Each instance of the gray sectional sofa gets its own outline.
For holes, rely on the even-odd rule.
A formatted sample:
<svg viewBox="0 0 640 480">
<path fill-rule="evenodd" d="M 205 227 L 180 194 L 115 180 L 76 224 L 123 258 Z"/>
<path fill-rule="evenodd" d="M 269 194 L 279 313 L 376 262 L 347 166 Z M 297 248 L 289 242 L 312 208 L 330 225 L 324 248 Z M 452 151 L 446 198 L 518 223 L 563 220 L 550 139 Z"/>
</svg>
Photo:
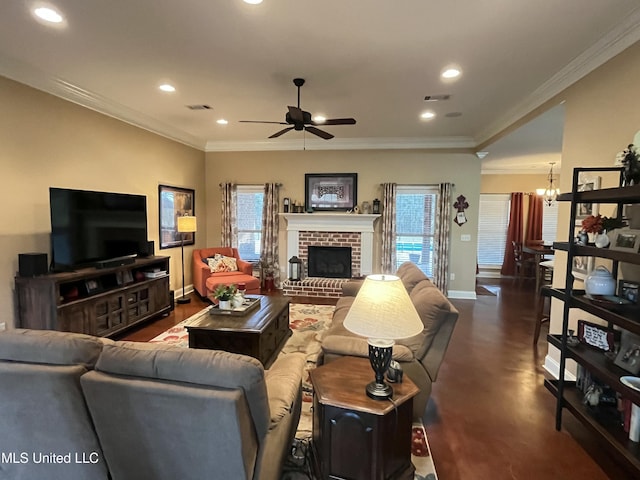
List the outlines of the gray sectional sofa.
<svg viewBox="0 0 640 480">
<path fill-rule="evenodd" d="M 422 418 L 432 389 L 432 384 L 436 379 L 459 315 L 458 311 L 441 292 L 415 264 L 408 261 L 399 267 L 396 275 L 400 277 L 424 325 L 423 332 L 413 337 L 396 341 L 393 350 L 393 359 L 399 362 L 404 372 L 420 388 L 420 393 L 414 398 L 413 409 L 414 418 Z M 331 327 L 322 340 L 323 362 L 327 363 L 346 355 L 368 357 L 368 348 L 367 339 L 352 333 L 343 326 L 344 319 L 355 298 L 361 282 L 353 281 L 343 285 L 343 295 L 338 301 L 334 313 Z"/>
<path fill-rule="evenodd" d="M 72 333 L 18 329 L 0 333 L 0 430 L 0 451 L 4 455 L 0 467 L 0 479 L 23 480 L 47 479 L 51 480 L 136 479 L 230 479 L 277 480 L 297 426 L 301 404 L 301 378 L 305 361 L 302 354 L 290 354 L 277 360 L 267 372 L 255 358 L 218 351 L 186 349 L 158 344 L 118 342 Z"/>
</svg>

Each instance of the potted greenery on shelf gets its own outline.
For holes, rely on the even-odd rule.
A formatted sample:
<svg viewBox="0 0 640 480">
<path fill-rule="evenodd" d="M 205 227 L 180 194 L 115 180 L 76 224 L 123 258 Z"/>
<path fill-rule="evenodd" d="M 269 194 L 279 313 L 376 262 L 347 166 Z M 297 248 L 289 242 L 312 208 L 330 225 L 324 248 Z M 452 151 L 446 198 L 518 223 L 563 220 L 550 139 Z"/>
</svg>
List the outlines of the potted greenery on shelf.
<svg viewBox="0 0 640 480">
<path fill-rule="evenodd" d="M 213 297 L 218 300 L 219 304 L 219 308 L 223 310 L 231 310 L 231 300 L 235 293 L 237 289 L 236 285 L 226 285 L 222 284 L 217 286 L 213 293 Z"/>
</svg>

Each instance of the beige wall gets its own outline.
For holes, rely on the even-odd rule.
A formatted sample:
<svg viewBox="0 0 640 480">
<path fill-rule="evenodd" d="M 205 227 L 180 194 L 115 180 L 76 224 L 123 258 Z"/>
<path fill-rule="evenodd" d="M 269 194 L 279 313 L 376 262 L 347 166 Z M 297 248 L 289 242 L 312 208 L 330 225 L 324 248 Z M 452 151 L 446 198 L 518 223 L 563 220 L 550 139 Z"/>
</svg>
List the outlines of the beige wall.
<svg viewBox="0 0 640 480">
<path fill-rule="evenodd" d="M 0 76 L 0 103 L 2 110 L 0 117 L 0 163 L 2 170 L 2 188 L 0 195 L 4 208 L 0 210 L 0 250 L 2 254 L 0 258 L 0 322 L 6 321 L 10 327 L 15 320 L 14 278 L 18 265 L 18 254 L 25 252 L 47 252 L 50 260 L 50 227 L 48 190 L 50 186 L 147 195 L 149 239 L 156 242 L 156 254 L 171 256 L 171 288 L 181 288 L 181 260 L 179 248 L 158 250 L 158 184 L 166 184 L 196 189 L 196 215 L 205 213 L 204 153 L 4 78 Z M 196 236 L 197 245 L 205 245 L 206 222 L 204 216 L 198 220 L 203 232 Z M 191 268 L 185 270 L 189 285 Z"/>
<path fill-rule="evenodd" d="M 558 97 L 558 102 L 565 100 L 565 126 L 564 130 L 560 188 L 564 191 L 570 192 L 573 168 L 578 167 L 599 167 L 612 166 L 616 154 L 632 142 L 635 134 L 640 128 L 640 111 L 635 100 L 639 95 L 638 79 L 640 75 L 640 43 L 637 43 L 569 88 Z M 569 228 L 569 203 L 561 203 L 559 212 L 558 239 L 567 242 L 566 233 Z M 566 253 L 557 253 L 556 258 L 557 266 L 554 273 L 554 286 L 564 286 L 565 276 Z M 551 332 L 559 332 L 561 328 L 562 311 L 560 303 L 555 301 L 552 313 Z M 602 175 L 604 186 L 614 186 L 615 182 L 611 175 Z M 624 274 L 629 278 L 640 279 L 636 270 Z M 557 350 L 550 347 L 550 356 L 557 361 Z M 604 207 L 601 211 L 608 215 L 612 207 Z M 589 318 L 582 313 L 581 318 Z"/>
<path fill-rule="evenodd" d="M 542 188 L 548 186 L 548 174 L 483 174 L 481 177 L 481 188 L 480 192 L 483 194 L 495 193 L 530 192 L 535 192 L 537 188 Z M 554 172 L 554 182 L 556 182 L 559 176 Z"/>
<path fill-rule="evenodd" d="M 241 184 L 255 184 L 267 182 L 282 182 L 281 196 L 304 202 L 304 173 L 358 173 L 358 202 L 381 197 L 380 183 L 395 182 L 399 184 L 435 184 L 443 182 L 454 182 L 453 198 L 463 194 L 471 206 L 467 212 L 468 223 L 460 227 L 451 220 L 452 244 L 450 262 L 450 272 L 455 274 L 455 279 L 450 282 L 450 291 L 475 292 L 476 244 L 477 221 L 480 185 L 480 163 L 474 155 L 459 153 L 428 153 L 413 150 L 379 151 L 312 151 L 207 153 L 206 179 L 209 193 L 207 203 L 210 220 L 208 224 L 207 237 L 215 246 L 220 238 L 220 223 L 219 219 L 220 203 L 219 182 L 231 182 Z M 281 269 L 284 275 L 287 267 L 286 248 L 286 220 L 280 223 L 280 257 Z M 374 270 L 380 271 L 380 238 L 376 234 Z M 472 242 L 461 242 L 460 234 L 469 234 Z M 379 232 L 380 226 L 378 220 L 376 227 Z"/>
</svg>

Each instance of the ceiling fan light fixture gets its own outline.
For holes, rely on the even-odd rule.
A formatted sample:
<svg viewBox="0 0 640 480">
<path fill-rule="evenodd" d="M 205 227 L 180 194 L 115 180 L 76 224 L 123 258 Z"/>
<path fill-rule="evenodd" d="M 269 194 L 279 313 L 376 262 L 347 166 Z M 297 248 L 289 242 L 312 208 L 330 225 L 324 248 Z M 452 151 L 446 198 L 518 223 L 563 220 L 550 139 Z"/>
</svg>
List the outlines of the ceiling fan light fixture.
<svg viewBox="0 0 640 480">
<path fill-rule="evenodd" d="M 313 117 L 313 121 L 318 124 L 321 124 L 325 122 L 326 121 L 326 117 L 322 115 L 316 115 Z"/>
</svg>

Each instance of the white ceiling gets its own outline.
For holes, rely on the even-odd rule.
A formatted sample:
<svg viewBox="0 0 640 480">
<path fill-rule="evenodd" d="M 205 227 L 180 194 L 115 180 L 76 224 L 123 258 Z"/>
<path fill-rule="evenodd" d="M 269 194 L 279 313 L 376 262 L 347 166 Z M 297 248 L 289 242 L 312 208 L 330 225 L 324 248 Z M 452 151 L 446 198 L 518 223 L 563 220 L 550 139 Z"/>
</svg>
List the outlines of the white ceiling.
<svg viewBox="0 0 640 480">
<path fill-rule="evenodd" d="M 0 18 L 0 74 L 207 151 L 301 149 L 399 148 L 475 148 L 640 38 L 640 3 L 636 0 L 541 0 L 535 3 L 515 0 L 404 0 L 397 2 L 385 0 L 265 0 L 261 5 L 249 5 L 239 0 L 55 0 L 47 2 L 66 17 L 62 27 L 50 27 L 34 20 L 30 9 L 46 2 L 3 0 Z M 489 147 L 483 169 L 548 171 L 548 154 L 560 156 L 562 109 L 558 109 Z M 287 105 L 297 105 L 293 77 L 305 77 L 301 101 L 302 109 L 331 117 L 355 117 L 357 125 L 322 127 L 337 137 L 327 142 L 307 133 L 293 131 L 271 141 L 266 138 L 283 126 L 237 123 L 241 120 L 284 121 Z M 438 75 L 451 62 L 461 66 L 463 74 L 457 81 L 444 83 Z M 451 94 L 449 101 L 426 103 L 422 99 L 430 94 Z M 156 87 L 165 81 L 177 86 L 173 94 L 161 93 Z M 420 121 L 419 114 L 430 107 L 438 116 L 430 121 Z M 185 107 L 190 104 L 209 104 L 212 110 L 192 111 Z M 449 119 L 445 114 L 458 111 L 463 115 Z M 226 126 L 215 124 L 220 117 L 230 121 Z"/>
</svg>

